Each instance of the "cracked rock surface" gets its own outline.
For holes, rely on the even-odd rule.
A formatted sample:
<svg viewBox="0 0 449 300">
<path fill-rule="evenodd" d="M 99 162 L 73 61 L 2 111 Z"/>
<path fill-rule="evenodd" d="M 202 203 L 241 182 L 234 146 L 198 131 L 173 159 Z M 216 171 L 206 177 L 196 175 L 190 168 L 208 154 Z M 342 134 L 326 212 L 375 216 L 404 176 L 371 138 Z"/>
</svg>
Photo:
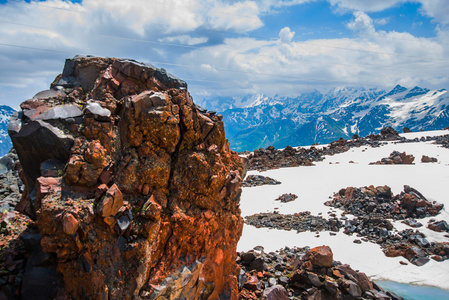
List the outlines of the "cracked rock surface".
<svg viewBox="0 0 449 300">
<path fill-rule="evenodd" d="M 160 69 L 129 60 L 77 56 L 66 61 L 63 73 L 56 78 L 49 89 L 20 104 L 21 110 L 11 118 L 9 132 L 23 169 L 20 175 L 26 188 L 16 209 L 34 219 L 38 230 L 36 236 L 43 251 L 51 256 L 60 277 L 63 289 L 55 289 L 59 296 L 77 299 L 237 299 L 238 289 L 237 283 L 236 246 L 241 235 L 243 220 L 240 215 L 239 203 L 244 166 L 238 155 L 230 150 L 220 115 L 200 110 L 195 106 L 184 82 Z"/>
</svg>

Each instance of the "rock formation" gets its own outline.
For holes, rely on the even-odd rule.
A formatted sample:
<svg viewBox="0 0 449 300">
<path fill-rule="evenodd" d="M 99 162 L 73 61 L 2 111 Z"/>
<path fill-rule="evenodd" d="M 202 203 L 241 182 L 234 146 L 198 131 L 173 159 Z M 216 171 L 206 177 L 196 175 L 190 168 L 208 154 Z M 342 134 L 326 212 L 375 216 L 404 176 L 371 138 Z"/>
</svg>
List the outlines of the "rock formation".
<svg viewBox="0 0 449 300">
<path fill-rule="evenodd" d="M 238 291 L 237 283 L 236 246 L 241 234 L 243 223 L 240 213 L 239 204 L 244 167 L 238 155 L 229 149 L 221 116 L 201 109 L 194 104 L 188 92 L 186 83 L 155 67 L 129 60 L 79 56 L 66 60 L 63 72 L 51 85 L 51 89 L 38 93 L 34 98 L 21 103 L 21 110 L 11 118 L 9 132 L 22 166 L 21 178 L 26 187 L 17 209 L 35 220 L 41 236 L 40 244 L 43 250 L 57 259 L 57 271 L 62 275 L 64 297 L 76 299 L 183 299 L 237 299 Z"/>
<path fill-rule="evenodd" d="M 334 261 L 331 248 L 327 246 L 320 246 L 312 249 L 307 247 L 291 249 L 287 247 L 276 252 L 264 253 L 263 247 L 257 247 L 247 252 L 239 253 L 238 262 L 242 267 L 239 279 L 239 287 L 241 288 L 240 299 L 258 299 L 277 300 L 300 299 L 327 299 L 331 300 L 338 299 L 402 299 L 395 294 L 382 289 L 374 282 L 370 281 L 366 274 L 352 269 L 349 265 Z"/>
<path fill-rule="evenodd" d="M 401 153 L 397 151 L 393 151 L 388 158 L 383 158 L 379 161 L 375 162 L 371 162 L 370 165 L 387 165 L 408 164 L 413 164 L 414 158 L 414 156 L 410 154 L 408 155 L 407 156 L 406 152 Z"/>
</svg>

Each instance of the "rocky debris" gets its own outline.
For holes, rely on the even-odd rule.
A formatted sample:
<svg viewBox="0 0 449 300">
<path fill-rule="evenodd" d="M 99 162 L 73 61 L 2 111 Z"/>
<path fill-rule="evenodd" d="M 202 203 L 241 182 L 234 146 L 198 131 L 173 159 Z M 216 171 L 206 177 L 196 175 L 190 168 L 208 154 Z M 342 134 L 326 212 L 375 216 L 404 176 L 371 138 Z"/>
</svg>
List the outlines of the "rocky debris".
<svg viewBox="0 0 449 300">
<path fill-rule="evenodd" d="M 242 187 L 252 187 L 266 185 L 277 185 L 281 184 L 281 182 L 269 177 L 267 177 L 260 175 L 247 175 L 245 179 L 242 184 Z"/>
<path fill-rule="evenodd" d="M 405 185 L 404 191 L 394 197 L 389 186 L 380 186 L 376 187 L 372 186 L 359 188 L 349 187 L 341 190 L 335 194 L 332 200 L 326 202 L 325 205 L 339 208 L 348 213 L 358 216 L 368 216 L 371 218 L 402 220 L 409 218 L 423 218 L 437 215 L 443 207 L 443 204 L 431 203 L 420 193 L 415 189 Z"/>
<path fill-rule="evenodd" d="M 344 225 L 337 218 L 333 217 L 327 220 L 319 216 L 313 216 L 309 211 L 292 214 L 279 214 L 278 212 L 266 213 L 261 213 L 245 217 L 245 223 L 254 226 L 258 228 L 263 227 L 285 230 L 296 230 L 297 232 L 312 231 L 316 232 L 319 231 L 333 231 L 337 232 Z"/>
<path fill-rule="evenodd" d="M 403 223 L 409 226 L 414 228 L 418 228 L 423 226 L 423 224 L 419 222 L 412 218 L 408 218 L 410 219 L 407 219 L 400 222 Z"/>
<path fill-rule="evenodd" d="M 428 157 L 430 156 L 423 155 L 421 159 L 421 162 L 424 163 L 429 163 L 438 162 L 438 159 L 433 157 Z"/>
<path fill-rule="evenodd" d="M 0 299 L 20 299 L 22 278 L 25 271 L 26 258 L 24 245 L 20 237 L 27 228 L 30 222 L 29 218 L 15 211 L 15 207 L 21 199 L 20 193 L 23 191 L 23 183 L 18 177 L 21 167 L 14 149 L 12 149 L 8 154 L 0 158 Z"/>
<path fill-rule="evenodd" d="M 288 146 L 282 150 L 278 150 L 271 146 L 270 146 L 265 149 L 258 149 L 248 156 L 249 166 L 249 170 L 265 171 L 266 170 L 287 167 L 308 166 L 313 165 L 312 161 L 318 161 L 322 160 L 322 154 L 314 146 L 309 149 L 301 148 L 293 148 Z"/>
<path fill-rule="evenodd" d="M 442 147 L 449 148 L 449 136 L 447 133 L 446 135 L 438 136 L 427 136 L 419 138 L 410 139 L 402 138 L 400 140 L 393 142 L 396 143 L 409 143 L 428 142 L 432 142 L 436 144 L 442 145 Z"/>
<path fill-rule="evenodd" d="M 381 137 L 385 140 L 395 140 L 400 139 L 399 133 L 391 127 L 389 126 L 382 128 L 380 133 Z"/>
<path fill-rule="evenodd" d="M 9 132 L 22 166 L 21 179 L 26 185 L 21 199 L 16 208 L 34 220 L 37 229 L 33 236 L 22 287 L 22 295 L 46 288 L 50 281 L 55 282 L 47 294 L 57 293 L 61 298 L 138 299 L 237 299 L 238 289 L 237 282 L 236 247 L 244 223 L 240 215 L 239 203 L 244 166 L 239 156 L 229 148 L 221 116 L 198 108 L 193 102 L 185 83 L 162 70 L 130 60 L 78 56 L 67 60 L 62 74 L 57 77 L 48 90 L 21 104 L 21 110 L 10 119 Z M 46 274 L 45 280 L 35 281 L 40 271 Z"/>
<path fill-rule="evenodd" d="M 275 252 L 266 253 L 262 251 L 254 250 L 239 253 L 237 261 L 241 268 L 239 279 L 240 299 L 274 299 L 278 300 L 297 299 L 402 299 L 396 295 L 382 289 L 368 278 L 364 273 L 354 270 L 348 265 L 333 260 L 332 250 L 327 246 L 321 246 L 312 249 L 308 248 L 285 248 Z M 256 260 L 261 262 L 255 264 Z"/>
<path fill-rule="evenodd" d="M 352 140 L 345 140 L 341 138 L 338 140 L 331 142 L 328 146 L 320 147 L 313 146 L 309 148 L 298 147 L 296 148 L 289 146 L 282 150 L 277 150 L 272 146 L 255 150 L 252 154 L 246 151 L 241 154 L 247 155 L 248 161 L 248 166 L 249 170 L 267 171 L 266 170 L 288 167 L 312 166 L 314 162 L 324 160 L 324 155 L 332 155 L 349 151 L 351 148 L 365 146 L 374 147 L 378 147 L 387 141 L 391 141 L 395 143 L 409 143 L 431 141 L 444 147 L 449 149 L 449 135 L 431 137 L 430 136 L 412 139 L 408 139 L 399 135 L 397 131 L 390 127 L 384 127 L 379 134 L 372 134 L 365 137 L 361 137 L 355 133 L 352 137 Z M 411 155 L 403 157 L 399 156 L 403 164 L 409 164 L 413 163 Z M 384 159 L 384 163 L 381 161 L 371 163 L 373 164 L 393 164 L 390 157 Z"/>
<path fill-rule="evenodd" d="M 414 155 L 407 155 L 406 152 L 401 153 L 397 151 L 393 151 L 388 158 L 383 158 L 379 161 L 375 162 L 371 162 L 370 165 L 387 165 L 406 164 L 413 164 L 414 159 Z"/>
<path fill-rule="evenodd" d="M 298 198 L 298 196 L 294 194 L 290 193 L 283 194 L 282 195 L 275 199 L 275 201 L 279 201 L 283 203 L 285 203 L 293 201 Z"/>
<path fill-rule="evenodd" d="M 354 135 L 352 140 L 345 140 L 341 138 L 338 140 L 331 142 L 328 146 L 320 147 L 313 146 L 308 148 L 299 147 L 295 148 L 288 146 L 282 150 L 278 150 L 271 146 L 270 146 L 265 149 L 259 149 L 248 155 L 248 169 L 251 170 L 265 171 L 270 169 L 274 169 L 287 167 L 312 166 L 314 162 L 323 160 L 325 155 L 332 155 L 349 151 L 351 148 L 364 146 L 375 147 L 379 147 L 383 141 L 405 141 L 405 138 L 400 137 L 398 133 L 390 127 L 386 129 L 382 129 L 381 133 L 370 135 L 364 138 Z"/>
<path fill-rule="evenodd" d="M 443 220 L 439 221 L 430 220 L 427 226 L 429 229 L 438 232 L 449 232 L 449 226 L 447 222 Z"/>
<path fill-rule="evenodd" d="M 383 246 L 383 250 L 386 256 L 393 257 L 402 256 L 417 266 L 421 266 L 429 262 L 431 258 L 440 262 L 449 259 L 449 243 L 445 242 L 434 243 L 436 242 L 429 243 L 425 238 L 423 234 L 416 231 L 406 230 L 398 233 L 395 238 L 396 241 L 393 241 L 388 244 Z"/>
<path fill-rule="evenodd" d="M 444 135 L 442 136 L 432 137 L 428 137 L 427 136 L 426 141 L 434 141 L 435 144 L 438 144 L 445 148 L 449 148 L 449 135 Z"/>
<path fill-rule="evenodd" d="M 422 194 L 409 186 L 404 186 L 404 191 L 393 197 L 391 190 L 388 186 L 378 186 L 380 187 L 368 186 L 370 187 L 357 188 L 349 187 L 338 192 L 331 201 L 326 202 L 327 205 L 339 208 L 348 213 L 352 214 L 357 217 L 351 220 L 346 220 L 344 226 L 344 233 L 351 235 L 355 234 L 380 245 L 387 256 L 402 256 L 409 260 L 412 264 L 421 265 L 427 263 L 430 255 L 440 255 L 441 261 L 449 258 L 445 253 L 440 253 L 441 243 L 429 243 L 425 238 L 424 234 L 410 229 L 404 230 L 400 232 L 393 232 L 393 226 L 388 219 L 401 220 L 405 223 L 413 227 L 419 227 L 423 225 L 415 220 L 415 218 L 422 218 L 437 215 L 443 207 L 443 204 L 432 203 L 426 200 Z M 411 255 L 407 254 L 410 249 L 416 249 L 415 254 Z"/>
</svg>

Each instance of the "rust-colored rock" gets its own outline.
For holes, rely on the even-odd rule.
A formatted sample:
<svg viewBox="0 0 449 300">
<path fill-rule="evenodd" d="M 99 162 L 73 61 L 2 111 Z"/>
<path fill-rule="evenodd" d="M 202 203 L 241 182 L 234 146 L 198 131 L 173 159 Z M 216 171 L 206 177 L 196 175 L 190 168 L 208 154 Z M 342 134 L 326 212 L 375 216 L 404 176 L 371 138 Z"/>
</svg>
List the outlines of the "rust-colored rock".
<svg viewBox="0 0 449 300">
<path fill-rule="evenodd" d="M 63 229 L 66 234 L 71 235 L 75 233 L 79 227 L 79 223 L 71 213 L 66 213 L 68 214 L 64 215 L 63 222 Z"/>
<path fill-rule="evenodd" d="M 65 298 L 82 299 L 179 299 L 238 299 L 237 276 L 240 270 L 236 265 L 236 246 L 241 234 L 243 223 L 240 213 L 239 204 L 244 166 L 238 155 L 229 148 L 221 116 L 201 110 L 195 106 L 184 82 L 159 69 L 133 61 L 112 58 L 78 57 L 67 60 L 63 72 L 51 85 L 53 97 L 39 98 L 39 94 L 21 105 L 22 113 L 13 117 L 9 132 L 23 167 L 22 179 L 26 186 L 19 209 L 35 220 L 42 237 L 41 244 L 43 251 L 57 255 L 57 269 L 63 277 Z M 48 173 L 49 161 L 63 168 Z"/>
<path fill-rule="evenodd" d="M 313 266 L 320 267 L 332 267 L 333 263 L 333 254 L 331 248 L 328 246 L 320 246 L 312 249 L 307 253 L 308 257 L 310 260 Z"/>
</svg>

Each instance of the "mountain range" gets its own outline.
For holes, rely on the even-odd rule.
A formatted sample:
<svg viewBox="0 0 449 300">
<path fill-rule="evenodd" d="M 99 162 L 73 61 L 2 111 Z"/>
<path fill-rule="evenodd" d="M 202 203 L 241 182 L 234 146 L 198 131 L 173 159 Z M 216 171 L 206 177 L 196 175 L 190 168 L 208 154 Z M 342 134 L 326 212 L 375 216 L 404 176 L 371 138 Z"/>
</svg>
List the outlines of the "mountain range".
<svg viewBox="0 0 449 300">
<path fill-rule="evenodd" d="M 4 105 L 0 105 L 0 156 L 7 154 L 12 147 L 12 143 L 10 138 L 8 134 L 8 125 L 10 116 L 16 111 L 12 108 L 8 106 Z"/>
<path fill-rule="evenodd" d="M 222 114 L 227 137 L 230 142 L 232 149 L 238 151 L 251 150 L 272 145 L 279 149 L 288 145 L 297 146 L 328 143 L 341 137 L 347 139 L 351 138 L 355 134 L 363 136 L 379 132 L 384 126 L 390 126 L 401 132 L 405 126 L 413 131 L 441 129 L 449 125 L 449 95 L 445 89 L 433 90 L 418 87 L 408 88 L 398 85 L 389 91 L 375 88 L 370 89 L 349 87 L 341 88 L 334 88 L 324 92 L 316 91 L 301 94 L 295 97 L 252 95 L 238 98 L 224 97 L 217 97 L 200 100 L 199 105 Z"/>
</svg>

